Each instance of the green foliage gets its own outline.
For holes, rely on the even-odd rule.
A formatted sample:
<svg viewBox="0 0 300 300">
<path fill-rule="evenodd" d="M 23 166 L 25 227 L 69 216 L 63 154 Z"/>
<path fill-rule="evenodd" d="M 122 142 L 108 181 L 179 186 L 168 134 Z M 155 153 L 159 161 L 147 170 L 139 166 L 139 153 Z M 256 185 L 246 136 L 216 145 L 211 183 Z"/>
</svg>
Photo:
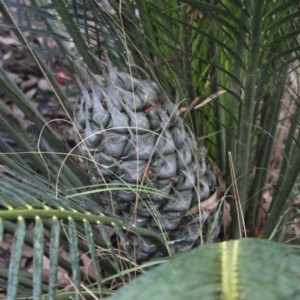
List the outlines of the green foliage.
<svg viewBox="0 0 300 300">
<path fill-rule="evenodd" d="M 264 299 L 268 300 L 299 299 L 299 269 L 300 257 L 296 250 L 284 245 L 280 245 L 270 241 L 249 238 L 215 244 L 206 245 L 171 259 L 162 265 L 144 275 L 139 277 L 131 283 L 122 288 L 109 299 L 114 300 L 118 299 L 131 300 L 161 299 L 168 300 L 195 299 L 216 300 L 220 299 L 229 300 L 237 300 L 241 299 L 248 300 Z"/>
<path fill-rule="evenodd" d="M 121 241 L 124 240 L 124 234 L 132 234 L 142 239 L 146 238 L 152 241 L 164 254 L 169 255 L 165 245 L 158 235 L 149 230 L 134 227 L 129 223 L 106 212 L 95 202 L 83 196 L 71 194 L 57 188 L 49 181 L 35 175 L 35 182 L 0 165 L 0 199 L 2 207 L 0 214 L 1 228 L 0 241 L 5 231 L 14 235 L 11 258 L 8 273 L 2 273 L 2 278 L 8 280 L 8 293 L 13 299 L 17 296 L 31 295 L 30 290 L 33 286 L 33 294 L 36 299 L 40 299 L 43 293 L 50 293 L 50 297 L 56 298 L 57 290 L 50 287 L 57 286 L 57 270 L 59 265 L 72 274 L 75 286 L 80 290 L 80 284 L 85 281 L 86 274 L 79 267 L 80 253 L 89 253 L 96 273 L 95 275 L 99 280 L 95 290 L 102 295 L 101 276 L 101 268 L 113 276 L 121 277 L 120 272 L 122 268 L 122 260 L 131 258 L 127 256 L 117 258 L 111 237 L 106 232 L 108 227 L 114 228 Z M 20 275 L 20 263 L 24 243 L 34 248 L 33 267 L 33 278 L 29 273 Z M 43 284 L 42 272 L 43 268 L 42 260 L 44 255 L 51 260 L 49 274 L 49 287 Z M 60 257 L 60 246 L 67 247 L 70 253 L 71 265 L 64 259 Z M 35 220 L 34 238 L 26 228 L 25 220 Z M 109 249 L 110 255 L 101 259 L 97 253 L 100 248 Z M 44 244 L 44 230 L 50 231 L 49 246 Z M 102 235 L 102 239 L 97 233 L 98 228 Z M 36 283 L 32 286 L 32 277 Z M 64 226 L 67 230 L 61 230 Z"/>
<path fill-rule="evenodd" d="M 53 89 L 53 93 L 61 103 L 72 123 L 72 106 L 69 100 L 69 94 L 56 83 L 54 71 L 50 66 L 56 56 L 63 57 L 70 76 L 75 72 L 80 77 L 80 70 L 72 65 L 75 58 L 81 58 L 92 72 L 101 73 L 101 65 L 96 62 L 107 52 L 112 62 L 122 70 L 143 77 L 152 77 L 178 106 L 191 110 L 186 120 L 199 138 L 204 138 L 213 161 L 227 174 L 232 217 L 231 237 L 255 236 L 258 228 L 257 217 L 264 189 L 268 181 L 270 158 L 285 119 L 290 118 L 291 122 L 282 153 L 283 161 L 278 177 L 272 183 L 275 187 L 272 204 L 269 209 L 263 232 L 263 238 L 280 241 L 294 195 L 299 193 L 295 184 L 299 173 L 300 137 L 298 123 L 300 110 L 298 85 L 288 86 L 287 81 L 293 74 L 297 77 L 299 50 L 299 19 L 298 0 L 261 1 L 245 0 L 198 1 L 194 0 L 149 1 L 50 1 L 33 0 L 30 5 L 16 1 L 6 0 L 0 2 L 0 10 L 5 21 L 0 26 L 10 27 L 20 41 L 19 49 L 25 49 L 37 63 Z M 90 188 L 88 176 L 78 168 L 78 158 L 45 121 L 33 104 L 9 77 L 4 66 L 0 68 L 0 87 L 38 131 L 38 136 L 24 130 L 16 114 L 0 101 L 0 127 L 20 148 L 16 153 L 5 139 L 0 138 L 1 183 L 0 187 L 1 219 L 1 239 L 4 232 L 16 233 L 11 263 L 8 271 L 0 269 L 0 277 L 9 282 L 9 292 L 12 298 L 16 295 L 32 295 L 39 300 L 42 294 L 50 292 L 50 298 L 59 297 L 55 289 L 57 269 L 60 265 L 75 275 L 74 282 L 77 287 L 86 274 L 78 270 L 78 251 L 87 251 L 93 260 L 99 283 L 101 279 L 101 268 L 116 278 L 122 273 L 119 260 L 104 226 L 115 226 L 115 231 L 122 236 L 124 221 L 106 213 L 96 201 L 100 194 L 88 193 Z M 276 266 L 272 259 L 264 268 L 259 268 L 262 257 L 274 250 L 274 257 L 282 257 L 282 248 L 273 245 L 263 252 L 253 251 L 252 268 L 248 259 L 240 258 L 240 277 L 248 293 L 262 292 L 257 298 L 268 299 L 268 291 L 261 291 L 251 275 L 274 275 Z M 216 267 L 210 257 L 221 257 L 223 244 L 204 248 L 202 254 L 208 265 L 202 278 L 212 285 L 199 286 L 197 279 L 198 293 L 210 293 L 214 297 L 222 292 L 211 289 L 219 284 L 220 266 Z M 19 273 L 20 248 L 23 242 L 35 248 L 33 275 Z M 155 233 L 134 228 L 128 223 L 125 230 L 143 238 L 150 238 L 168 255 L 164 245 Z M 52 37 L 57 42 L 58 50 L 35 47 L 32 36 L 37 35 Z M 52 260 L 48 285 L 41 276 L 41 261 L 44 254 Z M 69 245 L 70 238 L 72 262 L 71 266 L 57 254 L 60 244 Z M 194 107 L 220 90 L 227 91 L 200 109 L 193 110 Z M 178 258 L 178 270 L 182 284 L 188 284 L 193 278 L 185 280 L 187 271 Z M 25 220 L 35 220 L 34 237 L 27 233 L 24 226 Z M 51 232 L 51 248 L 45 248 L 42 233 L 45 228 Z M 99 259 L 96 249 L 100 246 L 110 251 L 110 259 Z M 197 250 L 187 255 L 190 260 L 189 267 L 194 267 L 198 254 L 203 250 Z M 288 284 L 289 277 L 294 275 L 281 269 L 280 278 Z M 91 236 L 95 225 L 102 234 L 103 241 Z M 239 253 L 247 252 L 247 241 L 240 241 Z M 279 284 L 275 287 L 284 294 L 284 298 L 293 299 L 296 295 L 285 293 Z M 36 19 L 46 26 L 37 30 L 31 23 Z M 99 284 L 91 289 L 98 295 L 104 292 Z M 291 108 L 280 101 L 287 95 L 290 100 Z M 233 155 L 233 166 L 228 163 L 228 151 Z M 30 170 L 32 163 L 42 178 Z M 299 259 L 292 255 L 286 258 L 289 269 L 289 259 Z M 75 43 L 75 51 L 70 50 L 71 41 Z M 236 175 L 237 180 L 231 177 L 230 168 Z M 67 298 L 75 293 L 71 292 L 61 296 Z M 13 8 L 18 10 L 18 15 L 12 15 Z M 251 240 L 249 245 L 255 249 L 255 242 Z M 68 227 L 69 231 L 62 231 L 62 225 Z M 85 244 L 77 235 L 85 236 Z M 266 249 L 264 243 L 256 249 Z M 79 191 L 85 195 L 74 197 Z M 246 269 L 256 270 L 246 274 Z M 31 163 L 23 159 L 25 154 Z M 73 198 L 69 189 L 74 189 Z M 145 69 L 148 75 L 139 69 Z"/>
</svg>

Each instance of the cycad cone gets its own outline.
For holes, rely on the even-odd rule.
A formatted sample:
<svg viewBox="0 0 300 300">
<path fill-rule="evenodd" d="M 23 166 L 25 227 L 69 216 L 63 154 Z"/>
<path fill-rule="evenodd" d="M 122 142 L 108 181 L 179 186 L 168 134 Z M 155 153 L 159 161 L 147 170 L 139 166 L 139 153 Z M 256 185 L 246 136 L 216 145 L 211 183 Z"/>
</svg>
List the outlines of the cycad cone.
<svg viewBox="0 0 300 300">
<path fill-rule="evenodd" d="M 215 189 L 216 180 L 214 175 L 205 163 L 206 149 L 202 147 L 198 148 L 194 137 L 184 125 L 178 114 L 177 107 L 171 102 L 167 98 L 153 81 L 137 79 L 125 73 L 118 72 L 111 65 L 104 77 L 86 72 L 86 80 L 84 84 L 79 80 L 81 95 L 75 111 L 75 133 L 81 155 L 89 158 L 89 172 L 92 182 L 112 190 L 101 193 L 101 203 L 110 211 L 117 215 L 122 216 L 137 226 L 152 229 L 162 234 L 164 239 L 169 243 L 174 252 L 183 252 L 198 244 L 201 239 L 212 240 L 219 234 L 220 226 L 216 207 L 213 212 L 200 209 L 195 213 L 189 213 L 190 209 L 211 196 Z M 135 250 L 134 257 L 140 263 L 158 254 L 156 247 L 147 241 L 134 241 L 129 239 L 131 247 Z"/>
</svg>

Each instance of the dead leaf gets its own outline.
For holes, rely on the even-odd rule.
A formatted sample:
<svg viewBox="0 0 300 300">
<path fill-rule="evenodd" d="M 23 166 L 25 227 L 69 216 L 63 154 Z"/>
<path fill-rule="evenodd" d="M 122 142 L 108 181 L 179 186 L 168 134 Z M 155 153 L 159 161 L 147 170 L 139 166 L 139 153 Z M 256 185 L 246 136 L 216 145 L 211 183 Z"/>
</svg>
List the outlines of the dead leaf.
<svg viewBox="0 0 300 300">
<path fill-rule="evenodd" d="M 228 234 L 230 227 L 231 221 L 230 208 L 230 204 L 226 201 L 224 201 L 223 206 L 223 210 L 222 221 L 223 229 L 225 240 L 227 240 Z"/>
<path fill-rule="evenodd" d="M 216 190 L 213 195 L 212 195 L 206 200 L 202 202 L 200 202 L 200 205 L 196 205 L 190 209 L 186 212 L 185 216 L 191 216 L 189 215 L 199 214 L 199 209 L 201 209 L 209 211 L 213 209 L 217 206 L 218 202 L 218 191 Z"/>
<path fill-rule="evenodd" d="M 217 205 L 219 201 L 218 196 L 218 191 L 216 190 L 212 196 L 211 196 L 206 200 L 200 203 L 200 208 L 205 210 L 209 211 L 215 208 Z"/>
<path fill-rule="evenodd" d="M 25 94 L 28 99 L 32 99 L 36 94 L 37 92 L 37 88 L 33 88 L 29 90 L 28 90 Z"/>
<path fill-rule="evenodd" d="M 66 275 L 68 275 L 68 272 L 62 268 L 60 267 L 58 267 L 57 279 L 57 283 L 59 286 L 63 286 L 67 284 L 68 284 L 68 280 L 66 279 Z M 50 264 L 51 264 L 49 259 L 45 256 L 43 258 L 43 270 L 42 272 L 44 277 L 49 277 L 50 272 Z"/>
<path fill-rule="evenodd" d="M 0 43 L 7 45 L 18 45 L 21 43 L 18 40 L 11 37 L 6 37 L 0 36 Z"/>
<path fill-rule="evenodd" d="M 24 244 L 23 247 L 22 253 L 22 257 L 26 258 L 30 258 L 33 257 L 33 248 L 29 246 L 26 244 Z"/>
<path fill-rule="evenodd" d="M 179 109 L 179 113 L 184 113 L 183 119 L 187 117 L 188 113 L 193 109 L 196 109 L 202 107 L 206 105 L 213 100 L 219 96 L 225 93 L 226 91 L 227 90 L 222 90 L 215 93 L 204 100 L 199 104 L 196 107 L 196 104 L 200 101 L 200 97 L 199 96 L 194 99 L 188 108 L 184 107 L 183 107 Z"/>
<path fill-rule="evenodd" d="M 193 108 L 196 109 L 204 106 L 221 95 L 227 92 L 226 90 L 223 90 L 219 91 L 210 96 L 203 101 L 198 105 Z"/>
<path fill-rule="evenodd" d="M 80 266 L 81 271 L 83 272 L 89 277 L 95 280 L 97 280 L 96 272 L 95 271 L 92 260 L 88 257 L 89 256 L 85 254 L 80 257 L 83 263 L 83 266 Z"/>
<path fill-rule="evenodd" d="M 39 89 L 43 91 L 47 91 L 52 92 L 52 88 L 51 87 L 47 80 L 44 78 L 40 78 L 42 79 L 38 80 L 38 84 L 37 85 Z"/>
<path fill-rule="evenodd" d="M 225 193 L 226 189 L 226 177 L 225 173 L 222 172 L 218 167 L 214 165 L 213 167 L 213 171 L 217 178 L 218 182 L 219 191 L 223 193 Z"/>
<path fill-rule="evenodd" d="M 3 56 L 3 61 L 5 61 L 11 59 L 13 56 L 13 52 L 14 51 L 11 50 L 7 51 L 8 52 L 4 55 Z M 1 65 L 2 67 L 2 62 Z"/>
<path fill-rule="evenodd" d="M 266 216 L 267 212 L 269 209 L 272 199 L 271 189 L 267 189 L 263 194 L 261 206 L 259 207 L 257 219 L 257 231 L 259 232 L 262 230 L 263 226 Z"/>
<path fill-rule="evenodd" d="M 26 90 L 33 87 L 37 84 L 38 78 L 34 76 L 30 75 L 28 80 L 24 81 L 20 84 L 20 86 L 22 90 Z"/>
<path fill-rule="evenodd" d="M 8 234 L 4 234 L 3 239 L 1 245 L 1 247 L 2 249 L 10 251 L 12 246 L 13 238 L 13 236 L 7 233 Z"/>
<path fill-rule="evenodd" d="M 69 262 L 71 261 L 70 256 L 69 250 L 68 252 L 64 247 L 61 247 L 59 251 L 60 257 L 64 259 Z"/>
<path fill-rule="evenodd" d="M 17 85 L 21 83 L 23 80 L 20 76 L 21 75 L 19 75 L 15 73 L 8 72 L 7 74 L 9 78 L 17 84 Z"/>
</svg>

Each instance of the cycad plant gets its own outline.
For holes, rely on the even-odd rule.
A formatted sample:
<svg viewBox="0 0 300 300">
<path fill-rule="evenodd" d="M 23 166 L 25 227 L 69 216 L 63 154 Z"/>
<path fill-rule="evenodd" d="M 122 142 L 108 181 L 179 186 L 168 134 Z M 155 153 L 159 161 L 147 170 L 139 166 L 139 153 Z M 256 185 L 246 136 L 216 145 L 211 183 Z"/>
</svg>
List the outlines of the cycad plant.
<svg viewBox="0 0 300 300">
<path fill-rule="evenodd" d="M 31 0 L 27 2 L 2 0 L 0 6 L 3 21 L 1 25 L 17 43 L 5 38 L 6 48 L 1 48 L 0 89 L 11 102 L 0 102 L 1 236 L 14 235 L 9 267 L 1 269 L 1 286 L 6 290 L 8 299 L 24 296 L 40 299 L 42 294 L 49 294 L 49 298 L 104 296 L 110 286 L 126 283 L 143 267 L 161 263 L 165 257 L 215 239 L 220 229 L 220 218 L 228 224 L 228 202 L 230 206 L 231 223 L 222 229 L 222 238 L 261 237 L 279 242 L 285 240 L 293 201 L 298 192 L 297 181 L 299 172 L 298 87 L 299 15 L 298 0 L 278 1 L 231 0 L 209 1 L 184 0 L 180 1 L 92 1 Z M 10 59 L 12 51 L 24 51 L 26 59 L 12 61 L 27 68 L 27 60 L 33 62 L 48 81 L 53 93 L 38 93 L 35 99 L 25 94 L 13 80 Z M 42 102 L 51 98 L 57 100 L 65 111 L 70 127 L 74 125 L 75 144 L 67 145 L 53 128 L 54 121 L 47 123 L 39 109 Z M 23 243 L 34 248 L 33 273 L 20 268 Z M 70 273 L 71 291 L 63 293 L 57 285 L 58 266 Z M 65 87 L 59 86 L 55 69 L 58 56 L 62 70 L 68 75 Z M 94 276 L 83 269 L 79 257 L 85 252 L 92 261 Z M 210 168 L 217 165 L 226 176 L 227 190 L 220 174 L 217 185 Z M 51 258 L 48 277 L 42 277 L 43 256 Z M 276 170 L 270 163 L 277 146 L 282 148 Z M 58 254 L 61 246 L 68 249 L 70 264 Z M 273 200 L 270 206 L 264 206 L 263 197 L 266 189 Z M 55 42 L 55 50 L 49 47 L 49 39 Z M 226 197 L 221 199 L 220 184 Z M 284 143 L 277 144 L 283 135 Z M 290 128 L 284 136 L 284 127 Z M 34 236 L 28 231 L 34 227 Z M 21 118 L 16 107 L 22 111 Z M 263 211 L 265 218 L 259 218 Z"/>
</svg>

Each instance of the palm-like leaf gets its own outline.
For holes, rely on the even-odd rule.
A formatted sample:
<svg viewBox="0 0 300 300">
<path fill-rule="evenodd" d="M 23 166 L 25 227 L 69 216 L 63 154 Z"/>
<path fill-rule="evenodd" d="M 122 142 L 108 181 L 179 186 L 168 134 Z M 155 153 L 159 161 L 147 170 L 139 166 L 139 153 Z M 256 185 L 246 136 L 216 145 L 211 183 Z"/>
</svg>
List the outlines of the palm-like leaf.
<svg viewBox="0 0 300 300">
<path fill-rule="evenodd" d="M 144 276 L 138 278 L 126 287 L 120 289 L 111 299 L 123 299 L 127 300 L 158 298 L 167 300 L 194 299 L 201 297 L 211 300 L 221 299 L 230 300 L 244 299 L 251 300 L 262 298 L 267 300 L 298 299 L 299 291 L 299 272 L 297 268 L 300 258 L 296 250 L 283 245 L 279 245 L 269 241 L 253 239 L 243 239 L 236 241 L 232 241 L 211 245 L 206 245 L 199 249 L 194 250 L 179 257 L 175 257 Z"/>
<path fill-rule="evenodd" d="M 62 190 L 56 190 L 50 182 L 36 176 L 35 182 L 6 168 L 1 166 L 1 173 L 0 201 L 2 208 L 0 215 L 2 229 L 1 240 L 4 232 L 8 232 L 14 235 L 9 271 L 1 270 L 2 278 L 8 277 L 8 293 L 13 299 L 18 295 L 24 295 L 25 291 L 28 296 L 33 293 L 36 299 L 40 299 L 42 293 L 50 292 L 50 297 L 56 297 L 56 291 L 51 286 L 57 286 L 57 277 L 58 265 L 64 268 L 72 274 L 74 285 L 78 291 L 81 290 L 80 284 L 86 275 L 79 267 L 79 253 L 89 253 L 93 263 L 98 285 L 94 289 L 101 294 L 101 268 L 114 275 L 120 272 L 120 262 L 112 245 L 112 241 L 105 231 L 107 226 L 114 228 L 121 241 L 124 241 L 124 233 L 129 233 L 152 240 L 163 252 L 168 254 L 164 244 L 156 234 L 148 230 L 136 228 L 129 224 L 106 213 L 101 207 L 90 200 L 79 195 L 75 196 L 69 195 Z M 35 281 L 33 292 L 31 290 L 30 274 L 20 274 L 20 263 L 22 255 L 22 249 L 24 243 L 34 248 L 33 269 L 33 277 Z M 49 273 L 49 287 L 43 284 L 41 275 L 43 267 L 42 260 L 43 255 L 49 257 L 51 262 Z M 67 246 L 70 253 L 71 265 L 59 256 L 59 250 L 62 245 Z M 111 259 L 101 259 L 97 253 L 99 247 L 108 249 L 111 253 Z M 35 221 L 34 239 L 26 229 L 26 223 L 29 220 Z M 49 242 L 50 246 L 46 246 L 43 236 L 45 230 L 51 232 Z M 67 232 L 62 231 L 62 226 L 67 227 Z M 102 237 L 97 234 L 97 226 Z M 132 260 L 127 255 L 127 261 Z"/>
</svg>

